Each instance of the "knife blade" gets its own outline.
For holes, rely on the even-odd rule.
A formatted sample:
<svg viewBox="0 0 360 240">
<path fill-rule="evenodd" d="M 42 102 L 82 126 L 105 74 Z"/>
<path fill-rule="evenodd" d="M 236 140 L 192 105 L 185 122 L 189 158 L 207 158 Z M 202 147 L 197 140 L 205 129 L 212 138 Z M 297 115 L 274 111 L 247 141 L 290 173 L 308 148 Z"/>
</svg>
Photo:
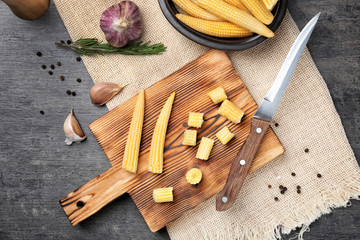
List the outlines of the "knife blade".
<svg viewBox="0 0 360 240">
<path fill-rule="evenodd" d="M 292 46 L 272 86 L 255 113 L 251 121 L 251 125 L 250 134 L 234 159 L 226 182 L 224 188 L 216 195 L 216 211 L 224 211 L 230 208 L 235 200 L 242 185 L 257 151 L 274 115 L 277 108 L 294 72 L 298 62 L 305 48 L 308 41 L 319 18 L 320 14 L 319 12 L 317 15 L 312 18 L 302 30 Z"/>
</svg>

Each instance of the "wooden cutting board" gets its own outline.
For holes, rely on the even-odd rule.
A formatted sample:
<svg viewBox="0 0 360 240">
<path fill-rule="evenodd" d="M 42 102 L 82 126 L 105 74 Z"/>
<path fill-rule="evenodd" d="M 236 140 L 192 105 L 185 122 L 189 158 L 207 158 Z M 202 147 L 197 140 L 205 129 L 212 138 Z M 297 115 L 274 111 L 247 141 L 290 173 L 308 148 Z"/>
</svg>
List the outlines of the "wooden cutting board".
<svg viewBox="0 0 360 240">
<path fill-rule="evenodd" d="M 250 121 L 254 114 L 257 106 L 247 89 L 224 52 L 216 50 L 210 50 L 201 56 L 145 90 L 146 107 L 138 170 L 137 174 L 130 173 L 120 168 L 136 97 L 130 99 L 89 125 L 91 130 L 112 164 L 112 168 L 97 177 L 59 201 L 73 226 L 95 213 L 108 203 L 126 192 L 129 193 L 151 230 L 155 232 L 190 209 L 216 194 L 223 188 L 228 175 L 232 160 L 249 134 Z M 154 174 L 147 171 L 150 143 L 156 121 L 162 107 L 169 95 L 175 91 L 176 95 L 167 131 L 164 158 L 164 172 L 160 174 Z M 198 140 L 205 136 L 215 139 L 215 144 L 208 161 L 197 160 L 195 157 L 199 141 L 196 147 L 183 146 L 181 143 L 184 130 L 188 129 L 187 122 L 189 111 L 205 113 L 203 128 L 198 129 Z M 228 98 L 245 111 L 245 115 L 240 124 L 233 124 L 217 113 L 220 104 L 214 104 L 207 95 L 208 92 L 221 85 L 226 91 Z M 283 153 L 284 149 L 271 128 L 266 134 L 250 170 L 252 172 Z M 158 204 L 154 202 L 152 196 L 153 188 L 174 187 L 174 202 Z M 203 173 L 203 180 L 196 187 L 187 183 L 184 176 L 193 167 L 199 168 Z M 225 146 L 214 136 L 223 126 L 228 126 L 231 131 L 237 135 Z"/>
</svg>

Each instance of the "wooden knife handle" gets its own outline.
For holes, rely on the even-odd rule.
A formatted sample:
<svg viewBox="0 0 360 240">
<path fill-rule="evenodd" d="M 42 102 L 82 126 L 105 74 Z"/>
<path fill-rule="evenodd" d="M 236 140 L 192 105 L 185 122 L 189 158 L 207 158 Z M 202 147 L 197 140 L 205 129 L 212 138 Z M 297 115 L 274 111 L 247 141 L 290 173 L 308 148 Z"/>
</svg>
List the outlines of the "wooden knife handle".
<svg viewBox="0 0 360 240">
<path fill-rule="evenodd" d="M 232 163 L 228 177 L 225 185 L 222 191 L 219 192 L 216 197 L 216 211 L 224 211 L 230 208 L 235 200 L 248 172 L 257 151 L 260 145 L 263 138 L 269 127 L 270 122 L 264 120 L 253 118 L 251 122 L 251 128 L 250 133 L 248 137 L 236 156 Z"/>
</svg>

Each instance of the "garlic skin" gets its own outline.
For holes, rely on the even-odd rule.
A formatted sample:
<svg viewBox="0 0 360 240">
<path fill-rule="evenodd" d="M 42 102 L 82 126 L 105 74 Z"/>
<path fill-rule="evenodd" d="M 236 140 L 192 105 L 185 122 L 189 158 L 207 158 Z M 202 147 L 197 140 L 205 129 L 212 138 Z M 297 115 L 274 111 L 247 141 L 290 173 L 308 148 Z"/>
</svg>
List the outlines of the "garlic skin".
<svg viewBox="0 0 360 240">
<path fill-rule="evenodd" d="M 136 39 L 140 37 L 143 31 L 143 25 L 140 13 L 138 6 L 134 3 L 130 1 L 121 1 L 121 2 L 110 7 L 103 12 L 100 19 L 100 27 L 104 33 L 107 41 L 111 45 L 115 47 L 122 47 L 126 45 L 129 41 Z"/>
<path fill-rule="evenodd" d="M 109 101 L 116 95 L 120 92 L 121 92 L 124 87 L 124 86 L 119 85 L 111 82 L 101 82 L 103 83 L 98 83 L 93 86 L 90 91 L 90 94 L 91 102 L 96 105 L 101 106 L 108 102 Z"/>
<path fill-rule="evenodd" d="M 64 128 L 64 132 L 66 137 L 65 142 L 67 145 L 71 145 L 74 142 L 79 142 L 83 141 L 86 137 L 78 122 L 73 113 L 73 108 L 70 113 L 65 120 L 63 128 Z"/>
</svg>

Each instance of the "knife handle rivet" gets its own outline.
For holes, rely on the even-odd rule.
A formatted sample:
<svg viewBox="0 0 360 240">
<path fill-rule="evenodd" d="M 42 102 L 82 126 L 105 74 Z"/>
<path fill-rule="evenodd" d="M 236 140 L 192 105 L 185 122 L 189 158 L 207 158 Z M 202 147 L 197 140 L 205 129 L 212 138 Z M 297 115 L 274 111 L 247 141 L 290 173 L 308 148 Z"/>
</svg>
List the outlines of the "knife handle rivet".
<svg viewBox="0 0 360 240">
<path fill-rule="evenodd" d="M 222 196 L 222 202 L 225 203 L 228 201 L 228 198 L 224 196 L 223 198 Z"/>
<path fill-rule="evenodd" d="M 262 131 L 262 130 L 259 126 L 257 129 L 256 127 L 256 132 L 260 134 Z"/>
<path fill-rule="evenodd" d="M 246 161 L 243 159 L 240 160 L 240 165 L 242 165 L 242 166 L 246 164 Z"/>
</svg>

